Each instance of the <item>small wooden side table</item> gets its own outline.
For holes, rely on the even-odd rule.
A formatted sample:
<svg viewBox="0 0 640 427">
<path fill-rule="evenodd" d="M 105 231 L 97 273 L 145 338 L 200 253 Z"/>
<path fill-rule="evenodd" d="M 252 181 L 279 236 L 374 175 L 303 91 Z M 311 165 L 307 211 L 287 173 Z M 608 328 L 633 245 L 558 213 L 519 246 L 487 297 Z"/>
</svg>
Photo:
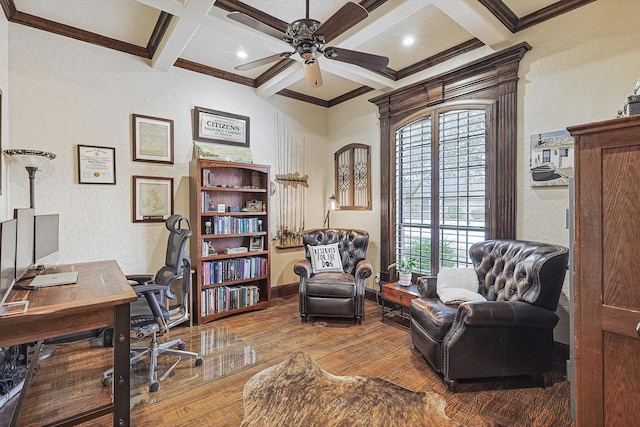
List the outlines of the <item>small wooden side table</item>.
<svg viewBox="0 0 640 427">
<path fill-rule="evenodd" d="M 384 322 L 385 314 L 392 316 L 396 315 L 405 319 L 409 319 L 409 314 L 408 310 L 410 305 L 410 301 L 420 296 L 416 285 L 412 285 L 407 287 L 398 285 L 398 282 L 392 282 L 381 285 L 382 322 Z M 387 302 L 396 304 L 398 306 L 387 306 Z"/>
</svg>

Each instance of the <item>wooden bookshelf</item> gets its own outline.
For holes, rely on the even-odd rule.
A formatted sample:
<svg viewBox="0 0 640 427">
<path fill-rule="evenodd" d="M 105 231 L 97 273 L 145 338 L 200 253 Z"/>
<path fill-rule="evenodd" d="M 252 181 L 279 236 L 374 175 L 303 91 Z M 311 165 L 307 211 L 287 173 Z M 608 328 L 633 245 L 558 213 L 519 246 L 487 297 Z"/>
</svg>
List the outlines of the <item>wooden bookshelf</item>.
<svg viewBox="0 0 640 427">
<path fill-rule="evenodd" d="M 196 278 L 193 282 L 194 318 L 199 325 L 225 316 L 268 307 L 271 299 L 270 272 L 269 215 L 268 211 L 270 176 L 270 166 L 199 159 L 193 159 L 190 164 L 190 207 L 193 236 L 191 240 L 191 251 L 192 264 L 196 272 Z M 247 248 L 247 252 L 229 253 L 226 249 Z"/>
</svg>

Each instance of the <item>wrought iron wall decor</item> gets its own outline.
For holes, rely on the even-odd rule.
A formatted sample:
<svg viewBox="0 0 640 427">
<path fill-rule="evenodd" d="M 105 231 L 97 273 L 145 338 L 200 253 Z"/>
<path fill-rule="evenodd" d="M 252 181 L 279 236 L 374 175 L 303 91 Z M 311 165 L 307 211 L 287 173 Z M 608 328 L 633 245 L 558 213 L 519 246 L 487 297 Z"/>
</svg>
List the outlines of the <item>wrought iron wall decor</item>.
<svg viewBox="0 0 640 427">
<path fill-rule="evenodd" d="M 371 169 L 370 160 L 370 146 L 362 144 L 349 144 L 335 153 L 335 171 L 336 195 L 338 203 L 342 210 L 360 210 L 371 209 L 371 180 L 370 173 Z"/>
</svg>

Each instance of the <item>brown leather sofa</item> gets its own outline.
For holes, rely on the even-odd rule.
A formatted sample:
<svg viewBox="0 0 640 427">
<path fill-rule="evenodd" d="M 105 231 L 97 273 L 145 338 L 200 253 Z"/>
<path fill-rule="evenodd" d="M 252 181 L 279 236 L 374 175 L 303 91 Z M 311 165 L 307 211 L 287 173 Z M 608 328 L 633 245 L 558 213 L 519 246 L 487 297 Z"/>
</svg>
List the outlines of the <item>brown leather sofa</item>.
<svg viewBox="0 0 640 427">
<path fill-rule="evenodd" d="M 559 319 L 555 312 L 561 292 L 568 262 L 568 250 L 563 247 L 549 244 L 512 240 L 490 240 L 475 244 L 470 249 L 470 254 L 479 283 L 479 292 L 487 301 L 463 302 L 459 304 L 445 304 L 436 296 L 436 279 L 420 277 L 417 282 L 421 296 L 410 303 L 410 322 L 411 336 L 414 346 L 437 372 L 441 373 L 449 392 L 456 392 L 456 380 L 465 379 L 527 375 L 534 376 L 542 387 L 548 386 L 548 373 L 552 366 L 553 330 Z"/>
<path fill-rule="evenodd" d="M 356 324 L 360 324 L 364 313 L 365 280 L 372 275 L 373 270 L 371 264 L 365 259 L 369 240 L 369 235 L 366 231 L 341 229 L 314 229 L 303 232 L 303 241 L 305 248 L 306 258 L 296 263 L 293 270 L 299 277 L 299 309 L 302 323 L 306 322 L 308 316 L 348 317 L 353 319 Z M 341 271 L 314 273 L 310 257 L 309 246 L 327 245 L 337 243 L 342 265 Z"/>
</svg>

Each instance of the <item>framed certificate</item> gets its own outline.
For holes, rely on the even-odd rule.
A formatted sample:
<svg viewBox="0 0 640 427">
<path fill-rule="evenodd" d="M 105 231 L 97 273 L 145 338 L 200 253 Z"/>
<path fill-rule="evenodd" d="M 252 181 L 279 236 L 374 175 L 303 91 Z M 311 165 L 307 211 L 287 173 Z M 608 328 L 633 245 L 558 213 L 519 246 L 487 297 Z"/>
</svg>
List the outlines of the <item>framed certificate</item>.
<svg viewBox="0 0 640 427">
<path fill-rule="evenodd" d="M 109 147 L 78 145 L 78 180 L 80 184 L 116 184 L 115 167 L 115 148 Z"/>
</svg>

